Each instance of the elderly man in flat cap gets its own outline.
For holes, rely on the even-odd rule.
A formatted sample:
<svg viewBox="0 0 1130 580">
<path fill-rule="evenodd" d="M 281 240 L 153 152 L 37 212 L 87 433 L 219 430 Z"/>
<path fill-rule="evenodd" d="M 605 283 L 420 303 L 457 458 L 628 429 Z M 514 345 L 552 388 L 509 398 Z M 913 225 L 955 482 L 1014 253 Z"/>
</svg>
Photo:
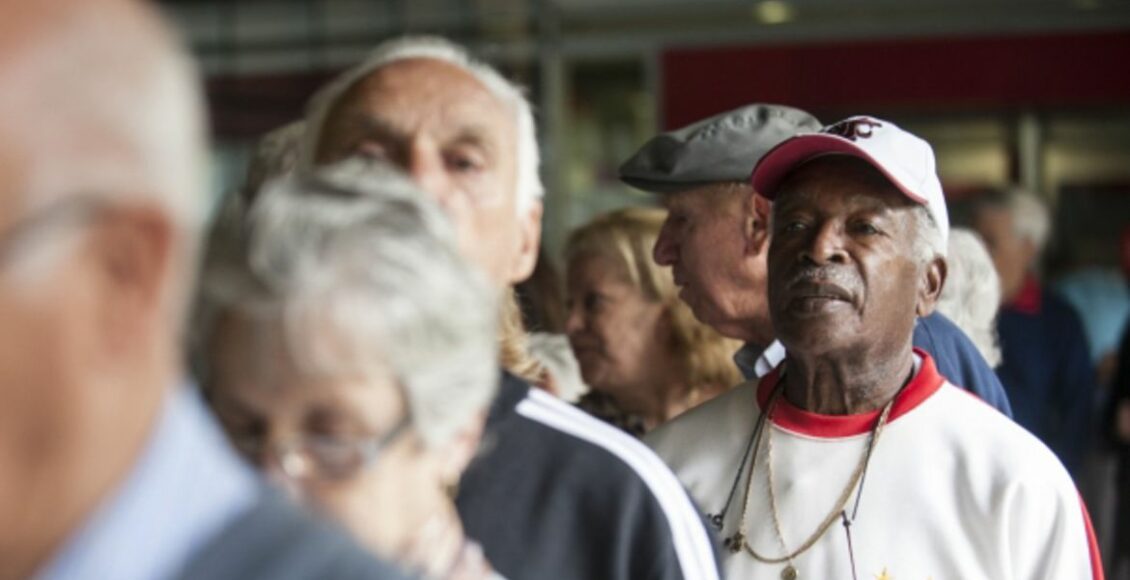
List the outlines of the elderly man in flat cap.
<svg viewBox="0 0 1130 580">
<path fill-rule="evenodd" d="M 734 578 L 1102 578 L 1101 564 L 1086 512 L 1068 474 L 1048 448 L 1002 414 L 954 387 L 938 370 L 930 354 L 911 345 L 915 320 L 931 314 L 945 281 L 948 216 L 930 145 L 885 120 L 858 116 L 785 141 L 763 156 L 752 174 L 753 188 L 773 200 L 768 253 L 768 307 L 775 334 L 787 350 L 787 358 L 765 377 L 733 392 L 723 413 L 708 409 L 715 433 L 741 433 L 741 442 L 719 435 L 707 455 L 683 458 L 690 487 L 702 498 L 737 497 L 735 507 L 721 521 L 730 551 L 725 570 Z"/>
<path fill-rule="evenodd" d="M 797 133 L 820 129 L 819 121 L 803 110 L 777 105 L 751 104 L 658 136 L 648 142 L 620 168 L 621 179 L 629 185 L 661 196 L 670 214 L 653 252 L 656 262 L 673 267 L 676 282 L 681 288 L 680 297 L 691 306 L 697 318 L 728 336 L 747 343 L 734 359 L 747 379 L 763 375 L 784 357 L 784 351 L 774 339 L 767 308 L 765 256 L 770 237 L 768 222 L 770 201 L 756 195 L 747 180 L 757 160 L 774 146 Z M 939 312 L 921 319 L 915 327 L 914 342 L 934 356 L 943 374 L 1008 415 L 1012 413 L 1001 383 L 968 338 Z"/>
</svg>

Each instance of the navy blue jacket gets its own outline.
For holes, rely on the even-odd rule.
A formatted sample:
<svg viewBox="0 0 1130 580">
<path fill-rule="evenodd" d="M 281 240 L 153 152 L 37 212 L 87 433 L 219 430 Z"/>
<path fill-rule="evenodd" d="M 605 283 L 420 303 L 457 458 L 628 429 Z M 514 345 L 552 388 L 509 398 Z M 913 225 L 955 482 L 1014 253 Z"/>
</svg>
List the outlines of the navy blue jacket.
<svg viewBox="0 0 1130 580">
<path fill-rule="evenodd" d="M 1087 339 L 1078 315 L 1065 300 L 1030 283 L 1015 303 L 1002 308 L 998 316 L 998 331 L 1000 336 L 1003 361 L 998 373 L 1014 406 L 1016 421 L 1038 437 L 1054 451 L 1070 472 L 1076 473 L 1090 443 L 1097 381 L 1090 357 Z"/>
<path fill-rule="evenodd" d="M 531 387 L 506 372 L 492 406 L 479 454 L 463 474 L 456 501 L 467 534 L 481 543 L 488 560 L 501 575 L 513 579 L 593 580 L 655 580 L 718 579 L 719 575 L 714 543 L 698 509 L 663 462 L 635 438 Z"/>
<path fill-rule="evenodd" d="M 935 311 L 932 315 L 918 320 L 913 337 L 914 346 L 923 349 L 933 357 L 939 372 L 955 385 L 969 390 L 1007 416 L 1012 417 L 1010 398 L 997 375 L 993 371 L 968 337 L 951 321 L 939 312 Z"/>
</svg>

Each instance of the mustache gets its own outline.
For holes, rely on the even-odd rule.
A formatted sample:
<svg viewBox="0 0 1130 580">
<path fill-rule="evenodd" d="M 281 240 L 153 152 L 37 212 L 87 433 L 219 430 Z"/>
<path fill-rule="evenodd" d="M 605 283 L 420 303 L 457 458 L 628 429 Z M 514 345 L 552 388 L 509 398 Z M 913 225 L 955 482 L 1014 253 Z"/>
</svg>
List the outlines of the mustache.
<svg viewBox="0 0 1130 580">
<path fill-rule="evenodd" d="M 826 290 L 828 293 L 844 299 L 849 299 L 861 285 L 858 276 L 850 270 L 833 266 L 820 266 L 806 265 L 791 273 L 785 286 L 790 290 Z"/>
</svg>

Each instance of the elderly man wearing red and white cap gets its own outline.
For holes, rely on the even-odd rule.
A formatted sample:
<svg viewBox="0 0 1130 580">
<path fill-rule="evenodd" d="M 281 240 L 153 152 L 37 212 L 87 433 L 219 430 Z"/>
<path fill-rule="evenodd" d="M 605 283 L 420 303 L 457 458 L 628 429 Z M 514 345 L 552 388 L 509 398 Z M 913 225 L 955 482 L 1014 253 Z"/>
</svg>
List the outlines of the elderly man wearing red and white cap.
<svg viewBox="0 0 1130 580">
<path fill-rule="evenodd" d="M 721 521 L 727 548 L 726 571 L 731 578 L 1102 578 L 1102 569 L 1086 512 L 1066 470 L 1042 443 L 1002 415 L 948 382 L 938 371 L 930 355 L 911 346 L 915 319 L 931 314 L 946 277 L 947 212 L 930 145 L 889 122 L 867 117 L 855 117 L 784 141 L 760 160 L 751 177 L 754 190 L 773 200 L 768 261 L 769 310 L 775 334 L 787 350 L 787 358 L 773 372 L 687 414 L 680 422 L 712 426 L 670 459 L 699 502 L 729 495 L 733 504 Z M 729 433 L 741 431 L 749 435 L 736 441 Z"/>
</svg>

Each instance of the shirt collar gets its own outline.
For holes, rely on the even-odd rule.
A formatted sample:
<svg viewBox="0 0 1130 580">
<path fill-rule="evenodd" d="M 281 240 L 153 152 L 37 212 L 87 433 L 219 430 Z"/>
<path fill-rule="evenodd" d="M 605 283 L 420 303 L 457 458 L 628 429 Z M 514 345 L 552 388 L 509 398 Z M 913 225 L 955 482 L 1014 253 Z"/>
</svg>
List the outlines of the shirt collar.
<svg viewBox="0 0 1130 580">
<path fill-rule="evenodd" d="M 1040 313 L 1042 306 L 1042 289 L 1036 277 L 1030 274 L 1025 280 L 1018 294 L 1008 305 L 1009 308 L 1024 314 L 1035 315 Z"/>
<path fill-rule="evenodd" d="M 253 505 L 261 489 L 255 476 L 233 453 L 194 389 L 183 387 L 168 396 L 160 417 L 141 455 L 124 481 L 63 546 L 37 577 L 42 580 L 77 578 L 114 578 L 120 580 L 146 580 L 172 577 L 187 563 L 193 554 L 218 532 Z"/>
<path fill-rule="evenodd" d="M 823 438 L 844 438 L 868 433 L 875 425 L 881 411 L 876 410 L 865 413 L 848 415 L 825 415 L 810 412 L 794 405 L 781 395 L 770 418 L 774 425 L 794 433 Z M 887 422 L 892 423 L 928 399 L 945 383 L 945 379 L 938 373 L 934 361 L 925 351 L 915 348 L 916 362 L 915 374 L 907 384 L 897 395 Z M 783 364 L 779 366 L 761 380 L 758 387 L 757 402 L 759 408 L 765 408 L 782 375 Z"/>
</svg>

